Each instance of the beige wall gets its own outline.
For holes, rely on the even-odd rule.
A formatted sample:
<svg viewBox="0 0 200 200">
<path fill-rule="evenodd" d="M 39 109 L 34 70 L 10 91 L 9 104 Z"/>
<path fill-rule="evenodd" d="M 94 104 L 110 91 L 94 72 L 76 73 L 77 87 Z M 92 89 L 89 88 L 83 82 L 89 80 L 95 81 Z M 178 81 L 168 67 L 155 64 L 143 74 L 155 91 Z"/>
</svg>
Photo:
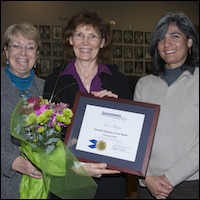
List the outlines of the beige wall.
<svg viewBox="0 0 200 200">
<path fill-rule="evenodd" d="M 130 28 L 133 30 L 147 31 L 151 31 L 153 26 L 163 13 L 170 11 L 181 11 L 188 15 L 195 25 L 199 25 L 199 1 L 132 1 L 66 1 L 1 1 L 1 35 L 10 24 L 19 22 L 24 21 L 28 21 L 34 24 L 49 25 L 58 25 L 65 26 L 68 18 L 70 18 L 73 14 L 79 10 L 84 9 L 91 9 L 96 10 L 102 14 L 107 20 L 111 20 L 116 22 L 115 28 L 127 29 Z"/>
<path fill-rule="evenodd" d="M 116 24 L 111 27 L 114 29 L 131 30 L 136 31 L 151 32 L 154 25 L 157 21 L 164 13 L 169 11 L 174 12 L 180 11 L 185 13 L 193 22 L 198 28 L 199 24 L 199 1 L 114 1 L 47 1 L 1 1 L 1 42 L 2 40 L 2 36 L 6 29 L 10 24 L 16 23 L 24 21 L 28 21 L 36 25 L 62 26 L 64 27 L 67 23 L 68 19 L 78 11 L 82 9 L 90 9 L 98 11 L 101 15 L 109 21 L 115 21 Z M 59 59 L 51 56 L 51 61 Z M 144 65 L 146 60 L 142 59 L 141 61 L 144 61 Z M 145 71 L 144 73 L 139 75 L 144 75 Z"/>
</svg>

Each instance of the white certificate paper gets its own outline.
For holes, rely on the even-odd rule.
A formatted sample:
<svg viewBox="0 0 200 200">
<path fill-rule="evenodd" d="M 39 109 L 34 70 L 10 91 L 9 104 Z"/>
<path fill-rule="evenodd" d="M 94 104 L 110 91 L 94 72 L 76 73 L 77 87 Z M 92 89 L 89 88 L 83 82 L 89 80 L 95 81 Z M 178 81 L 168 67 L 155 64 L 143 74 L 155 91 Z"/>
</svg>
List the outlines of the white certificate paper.
<svg viewBox="0 0 200 200">
<path fill-rule="evenodd" d="M 87 105 L 85 111 L 76 147 L 76 149 L 87 152 L 106 156 L 134 162 L 136 158 L 139 143 L 144 122 L 145 115 L 140 113 L 136 113 L 103 107 L 90 105 Z"/>
</svg>

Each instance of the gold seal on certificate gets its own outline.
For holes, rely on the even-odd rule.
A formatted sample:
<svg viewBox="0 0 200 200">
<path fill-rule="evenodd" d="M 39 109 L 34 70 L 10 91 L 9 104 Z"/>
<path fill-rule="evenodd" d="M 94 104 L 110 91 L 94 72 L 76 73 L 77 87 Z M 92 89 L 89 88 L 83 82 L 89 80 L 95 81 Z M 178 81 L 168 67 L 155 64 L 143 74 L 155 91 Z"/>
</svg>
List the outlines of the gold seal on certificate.
<svg viewBox="0 0 200 200">
<path fill-rule="evenodd" d="M 99 140 L 96 144 L 96 146 L 97 150 L 101 151 L 105 150 L 106 146 L 106 142 L 103 140 Z"/>
</svg>

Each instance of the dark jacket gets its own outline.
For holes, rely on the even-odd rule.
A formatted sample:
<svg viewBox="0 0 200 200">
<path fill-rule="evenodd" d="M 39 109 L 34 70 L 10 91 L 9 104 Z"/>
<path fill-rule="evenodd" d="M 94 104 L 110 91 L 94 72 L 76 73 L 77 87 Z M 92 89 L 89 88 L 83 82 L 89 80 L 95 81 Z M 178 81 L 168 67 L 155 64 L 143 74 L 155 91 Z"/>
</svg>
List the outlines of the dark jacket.
<svg viewBox="0 0 200 200">
<path fill-rule="evenodd" d="M 44 97 L 49 99 L 54 89 L 55 89 L 55 93 L 54 93 L 52 101 L 59 102 L 63 102 L 68 103 L 70 108 L 72 108 L 76 95 L 77 91 L 79 91 L 79 87 L 77 82 L 72 75 L 64 75 L 59 77 L 60 74 L 61 68 L 56 68 L 53 73 L 49 75 L 46 79 L 44 90 Z M 126 188 L 124 175 L 122 172 L 121 174 L 111 175 L 104 175 L 100 178 L 94 178 L 98 185 L 98 188 L 94 199 L 126 199 Z M 119 98 L 131 99 L 131 95 L 130 92 L 127 78 L 121 72 L 117 71 L 117 67 L 112 65 L 108 65 L 113 75 L 102 73 L 100 77 L 103 84 L 103 88 L 111 91 L 116 94 L 118 94 Z M 57 79 L 58 81 L 56 86 Z"/>
<path fill-rule="evenodd" d="M 52 101 L 59 102 L 63 102 L 68 103 L 70 108 L 72 108 L 77 91 L 79 91 L 78 83 L 77 83 L 76 79 L 74 79 L 72 75 L 67 75 L 61 76 L 59 77 L 62 68 L 56 68 L 53 72 L 53 73 L 49 75 L 46 79 L 44 90 L 44 97 L 49 99 L 55 87 L 55 88 L 55 90 Z M 103 84 L 103 88 L 111 91 L 116 94 L 118 94 L 119 98 L 131 99 L 131 96 L 129 88 L 128 81 L 125 75 L 124 76 L 121 72 L 117 71 L 117 67 L 114 65 L 108 65 L 113 74 L 111 75 L 104 73 L 101 74 L 101 80 Z M 57 81 L 58 81 L 56 88 L 55 86 L 56 80 Z"/>
</svg>

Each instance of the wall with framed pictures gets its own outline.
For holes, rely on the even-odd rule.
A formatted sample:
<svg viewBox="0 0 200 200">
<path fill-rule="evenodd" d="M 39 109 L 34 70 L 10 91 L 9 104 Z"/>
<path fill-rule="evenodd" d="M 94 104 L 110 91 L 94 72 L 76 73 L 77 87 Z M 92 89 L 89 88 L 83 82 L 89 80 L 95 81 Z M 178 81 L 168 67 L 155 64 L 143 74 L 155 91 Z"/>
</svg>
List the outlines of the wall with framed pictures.
<svg viewBox="0 0 200 200">
<path fill-rule="evenodd" d="M 112 58 L 112 62 L 120 66 L 119 70 L 124 73 L 124 61 L 132 61 L 133 73 L 128 73 L 127 76 L 131 83 L 132 91 L 134 90 L 135 80 L 136 82 L 135 76 L 137 78 L 143 75 L 143 73 L 135 73 L 135 62 L 143 62 L 143 68 L 146 73 L 148 73 L 152 63 L 145 51 L 148 46 L 148 39 L 144 40 L 148 37 L 148 31 L 151 31 L 155 23 L 162 14 L 169 11 L 180 11 L 180 10 L 188 15 L 195 25 L 196 30 L 199 32 L 199 1 L 173 1 L 173 3 L 169 3 L 168 1 L 145 1 L 145 3 L 142 1 L 115 1 L 113 6 L 113 1 L 39 1 L 1 1 L 1 16 L 3 16 L 3 20 L 1 22 L 1 34 L 2 36 L 8 26 L 13 23 L 17 23 L 25 20 L 37 25 L 39 29 L 39 24 L 45 26 L 41 28 L 41 33 L 43 36 L 43 42 L 49 42 L 51 46 L 50 56 L 41 56 L 41 59 L 50 59 L 51 71 L 55 67 L 63 64 L 63 58 L 54 56 L 53 51 L 54 47 L 53 43 L 58 43 L 61 41 L 56 36 L 52 36 L 53 32 L 57 32 L 53 25 L 56 27 L 58 26 L 65 27 L 69 19 L 77 10 L 77 4 L 79 8 L 96 10 L 102 14 L 106 18 L 110 20 L 114 20 L 113 29 L 117 30 L 115 38 L 113 34 L 113 44 L 121 46 L 122 53 L 122 57 L 118 58 Z M 127 187 L 127 199 L 136 199 L 137 177 L 126 175 Z M 133 31 L 133 43 L 124 43 L 124 30 Z M 144 55 L 142 59 L 135 59 L 135 46 L 143 46 Z M 124 46 L 133 46 L 133 58 L 124 58 Z M 134 39 L 135 37 L 134 31 L 142 32 L 144 42 L 140 44 L 135 43 Z M 3 57 L 1 60 L 2 67 L 5 63 Z M 44 69 L 41 76 L 45 77 L 48 73 L 44 73 Z M 47 34 L 43 34 L 44 30 L 47 26 Z M 40 71 L 37 66 L 36 71 Z M 13 13 L 10 15 L 7 13 Z"/>
<path fill-rule="evenodd" d="M 113 44 L 112 49 L 112 64 L 115 64 L 119 66 L 119 70 L 126 75 L 133 75 L 142 76 L 149 73 L 151 69 L 152 64 L 151 57 L 149 51 L 149 47 L 151 32 L 139 31 L 128 30 L 116 29 L 112 29 Z M 43 49 L 41 53 L 41 61 L 38 65 L 37 75 L 44 78 L 52 72 L 54 68 L 64 65 L 63 51 L 62 38 L 63 27 L 61 26 L 34 25 L 38 28 L 41 35 Z M 46 61 L 48 64 L 48 71 L 46 68 Z"/>
<path fill-rule="evenodd" d="M 149 51 L 149 47 L 151 35 L 151 32 L 139 31 L 128 30 L 116 29 L 112 29 L 113 44 L 112 51 L 112 64 L 118 65 L 119 67 L 119 71 L 120 71 L 127 75 L 133 75 L 142 76 L 147 74 L 150 73 L 151 68 L 152 64 L 151 56 Z"/>
<path fill-rule="evenodd" d="M 64 65 L 63 51 L 62 36 L 63 30 L 63 26 L 57 26 L 39 25 L 35 25 L 38 29 L 39 30 L 42 42 L 42 46 L 43 48 L 41 52 L 40 61 L 37 66 L 37 75 L 40 77 L 44 78 L 50 74 L 53 70 L 54 68 L 59 67 Z"/>
</svg>

